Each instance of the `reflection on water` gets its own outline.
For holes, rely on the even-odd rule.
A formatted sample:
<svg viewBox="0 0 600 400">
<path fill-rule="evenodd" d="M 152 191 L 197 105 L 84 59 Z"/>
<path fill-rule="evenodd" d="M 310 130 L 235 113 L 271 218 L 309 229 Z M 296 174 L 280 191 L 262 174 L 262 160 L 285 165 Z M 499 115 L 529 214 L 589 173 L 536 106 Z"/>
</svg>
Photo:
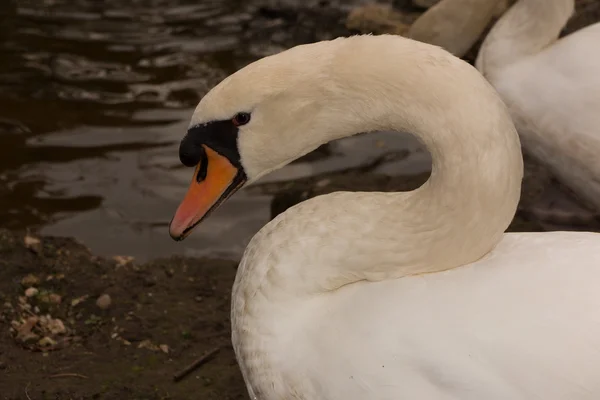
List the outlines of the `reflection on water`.
<svg viewBox="0 0 600 400">
<path fill-rule="evenodd" d="M 180 166 L 177 156 L 178 142 L 186 130 L 190 114 L 202 94 L 225 76 L 254 59 L 292 45 L 292 41 L 309 41 L 328 37 L 316 27 L 303 27 L 299 21 L 292 22 L 293 29 L 283 29 L 285 18 L 262 11 L 245 0 L 52 0 L 2 0 L 0 4 L 0 183 L 0 225 L 5 227 L 41 229 L 42 233 L 74 236 L 100 254 L 128 254 L 143 259 L 172 254 L 208 254 L 238 257 L 250 236 L 267 221 L 269 216 L 268 197 L 240 192 L 184 242 L 175 244 L 168 236 L 167 225 L 187 186 L 191 171 Z M 397 136 L 380 136 L 350 138 L 335 144 L 329 156 L 289 166 L 268 179 L 286 179 L 359 164 L 381 151 L 381 140 L 385 138 L 388 148 L 407 147 L 407 142 Z M 294 30 L 295 38 L 280 34 Z"/>
</svg>

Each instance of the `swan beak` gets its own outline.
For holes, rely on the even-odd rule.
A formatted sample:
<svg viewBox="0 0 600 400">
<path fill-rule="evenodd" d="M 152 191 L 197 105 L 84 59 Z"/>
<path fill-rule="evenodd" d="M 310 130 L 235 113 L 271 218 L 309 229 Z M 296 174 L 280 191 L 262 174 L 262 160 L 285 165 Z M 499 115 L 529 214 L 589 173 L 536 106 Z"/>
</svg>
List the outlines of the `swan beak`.
<svg viewBox="0 0 600 400">
<path fill-rule="evenodd" d="M 204 149 L 205 155 L 195 168 L 195 172 L 185 197 L 177 209 L 169 227 L 170 236 L 175 240 L 180 241 L 189 235 L 193 229 L 197 225 L 224 201 L 242 186 L 246 179 L 244 173 L 237 168 L 224 156 L 216 152 L 206 145 L 202 145 Z"/>
</svg>

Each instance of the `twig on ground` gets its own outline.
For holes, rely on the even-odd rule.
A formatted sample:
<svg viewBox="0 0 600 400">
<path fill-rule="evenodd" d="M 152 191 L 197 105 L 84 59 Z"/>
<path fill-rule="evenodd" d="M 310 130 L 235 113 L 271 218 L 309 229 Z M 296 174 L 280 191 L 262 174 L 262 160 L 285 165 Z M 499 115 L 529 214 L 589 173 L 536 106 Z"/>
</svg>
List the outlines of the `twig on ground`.
<svg viewBox="0 0 600 400">
<path fill-rule="evenodd" d="M 32 400 L 30 396 L 29 397 L 28 389 L 30 385 L 30 382 L 28 382 L 25 388 L 25 393 L 28 400 Z"/>
<path fill-rule="evenodd" d="M 173 379 L 176 383 L 185 377 L 193 371 L 201 366 L 207 362 L 215 355 L 220 351 L 221 347 L 216 347 L 211 350 L 205 353 L 199 358 L 179 372 L 174 375 Z"/>
<path fill-rule="evenodd" d="M 76 373 L 58 373 L 60 374 L 55 374 L 48 377 L 51 378 L 58 378 L 71 377 L 75 377 L 84 379 L 88 379 L 88 377 L 84 375 Z"/>
</svg>

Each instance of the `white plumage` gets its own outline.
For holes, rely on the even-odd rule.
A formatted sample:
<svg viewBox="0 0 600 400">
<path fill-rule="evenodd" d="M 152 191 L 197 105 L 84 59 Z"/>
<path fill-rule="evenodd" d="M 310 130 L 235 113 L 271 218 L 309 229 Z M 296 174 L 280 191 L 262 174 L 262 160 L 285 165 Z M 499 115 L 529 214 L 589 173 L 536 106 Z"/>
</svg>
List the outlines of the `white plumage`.
<svg viewBox="0 0 600 400">
<path fill-rule="evenodd" d="M 508 106 L 524 146 L 537 159 L 547 165 L 558 178 L 589 204 L 600 211 L 600 105 L 600 23 L 593 24 L 557 40 L 559 33 L 573 12 L 574 0 L 519 0 L 495 25 L 483 43 L 476 63 L 478 68 L 496 88 Z"/>
</svg>

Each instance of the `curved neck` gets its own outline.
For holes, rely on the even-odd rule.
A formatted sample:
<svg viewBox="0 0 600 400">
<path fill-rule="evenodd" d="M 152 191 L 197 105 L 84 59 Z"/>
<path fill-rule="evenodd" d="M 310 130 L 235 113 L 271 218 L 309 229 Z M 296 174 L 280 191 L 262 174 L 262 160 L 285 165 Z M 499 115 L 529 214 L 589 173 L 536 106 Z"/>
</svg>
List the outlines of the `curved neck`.
<svg viewBox="0 0 600 400">
<path fill-rule="evenodd" d="M 519 0 L 493 27 L 481 46 L 476 62 L 476 67 L 487 76 L 491 74 L 496 70 L 540 51 L 557 40 L 561 31 L 574 11 L 574 0 Z"/>
<path fill-rule="evenodd" d="M 339 192 L 305 201 L 277 217 L 262 229 L 249 244 L 238 273 L 236 287 L 256 285 L 255 290 L 266 282 L 278 280 L 271 288 L 285 296 L 332 290 L 356 281 L 385 279 L 449 269 L 478 260 L 495 246 L 513 218 L 519 200 L 523 166 L 519 139 L 507 109 L 494 90 L 473 67 L 437 47 L 400 38 L 392 42 L 349 39 L 335 51 L 328 76 L 324 75 L 320 111 L 312 119 L 317 125 L 307 140 L 312 140 L 311 147 L 360 132 L 388 130 L 413 133 L 425 144 L 432 156 L 432 176 L 420 189 L 406 193 L 361 193 Z"/>
<path fill-rule="evenodd" d="M 468 51 L 480 37 L 501 4 L 500 0 L 445 0 L 438 3 L 429 9 L 413 23 L 409 31 L 409 37 L 427 43 L 437 45 L 460 57 L 467 53 Z"/>
</svg>

